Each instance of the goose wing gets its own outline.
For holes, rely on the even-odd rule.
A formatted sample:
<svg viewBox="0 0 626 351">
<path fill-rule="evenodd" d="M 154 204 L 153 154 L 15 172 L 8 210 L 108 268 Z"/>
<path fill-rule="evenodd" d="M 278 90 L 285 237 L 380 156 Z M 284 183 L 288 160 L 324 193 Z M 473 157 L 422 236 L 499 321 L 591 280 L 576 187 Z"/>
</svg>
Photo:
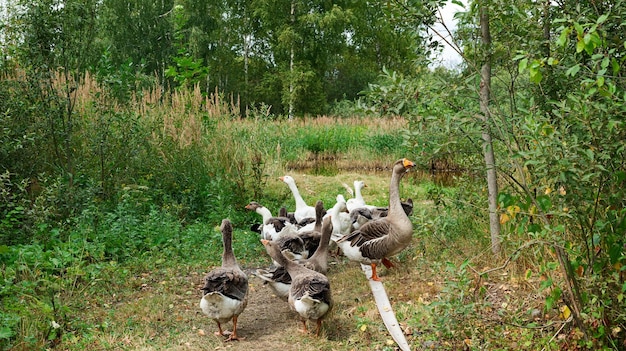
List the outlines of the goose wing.
<svg viewBox="0 0 626 351">
<path fill-rule="evenodd" d="M 203 288 L 200 289 L 206 294 L 212 292 L 218 292 L 228 297 L 239 300 L 243 300 L 247 294 L 248 288 L 248 281 L 247 277 L 243 271 L 229 269 L 219 268 L 206 275 Z"/>
<path fill-rule="evenodd" d="M 307 295 L 312 298 L 320 301 L 327 302 L 330 291 L 330 285 L 328 280 L 325 276 L 316 274 L 314 275 L 298 276 L 292 281 L 291 294 L 294 299 L 300 299 L 304 296 Z"/>
<path fill-rule="evenodd" d="M 281 266 L 277 266 L 264 270 L 257 270 L 257 275 L 258 273 L 260 278 L 268 282 L 276 282 L 286 284 L 291 284 L 291 277 L 285 267 Z"/>
<path fill-rule="evenodd" d="M 361 246 L 368 242 L 383 238 L 387 236 L 393 226 L 385 219 L 381 219 L 367 222 L 359 229 L 354 231 L 340 240 L 341 241 L 350 241 L 351 246 Z"/>
</svg>

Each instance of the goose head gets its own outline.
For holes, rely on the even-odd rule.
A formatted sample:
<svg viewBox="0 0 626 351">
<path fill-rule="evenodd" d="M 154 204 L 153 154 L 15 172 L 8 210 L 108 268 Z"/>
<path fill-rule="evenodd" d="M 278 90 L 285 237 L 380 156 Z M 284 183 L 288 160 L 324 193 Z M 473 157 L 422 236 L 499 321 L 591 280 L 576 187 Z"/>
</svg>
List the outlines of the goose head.
<svg viewBox="0 0 626 351">
<path fill-rule="evenodd" d="M 279 177 L 279 181 L 280 180 L 287 184 L 295 184 L 295 179 L 292 177 L 288 175 L 283 176 Z"/>
<path fill-rule="evenodd" d="M 255 211 L 259 208 L 263 207 L 263 206 L 256 202 L 253 201 L 251 202 L 245 206 L 245 208 L 251 211 Z"/>
</svg>

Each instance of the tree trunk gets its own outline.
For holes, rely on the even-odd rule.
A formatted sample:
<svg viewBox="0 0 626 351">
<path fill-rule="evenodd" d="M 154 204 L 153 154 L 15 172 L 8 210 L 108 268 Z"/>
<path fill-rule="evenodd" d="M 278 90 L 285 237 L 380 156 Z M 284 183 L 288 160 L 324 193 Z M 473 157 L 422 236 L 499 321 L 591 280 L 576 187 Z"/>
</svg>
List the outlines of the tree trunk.
<svg viewBox="0 0 626 351">
<path fill-rule="evenodd" d="M 290 51 L 290 66 L 289 89 L 288 115 L 289 120 L 293 119 L 294 107 L 294 47 L 295 43 L 292 41 Z M 291 23 L 293 27 L 295 24 L 295 5 L 296 7 L 295 1 L 291 1 Z"/>
<path fill-rule="evenodd" d="M 248 116 L 249 90 L 249 63 L 250 41 L 250 37 L 247 33 L 243 36 L 244 46 L 244 73 L 245 77 L 244 94 L 244 100 L 242 105 L 243 111 L 240 111 L 241 116 L 249 117 Z"/>
<path fill-rule="evenodd" d="M 491 134 L 489 124 L 491 119 L 489 105 L 491 81 L 491 41 L 489 25 L 489 14 L 488 7 L 482 3 L 480 10 L 480 21 L 483 57 L 484 61 L 481 70 L 481 79 L 479 95 L 481 114 L 482 112 L 483 126 L 482 138 L 483 140 L 483 151 L 486 164 L 488 191 L 490 230 L 492 248 L 492 252 L 496 254 L 500 253 L 501 248 L 500 235 L 500 226 L 499 217 L 497 211 L 497 202 L 498 190 L 496 166 Z"/>
</svg>

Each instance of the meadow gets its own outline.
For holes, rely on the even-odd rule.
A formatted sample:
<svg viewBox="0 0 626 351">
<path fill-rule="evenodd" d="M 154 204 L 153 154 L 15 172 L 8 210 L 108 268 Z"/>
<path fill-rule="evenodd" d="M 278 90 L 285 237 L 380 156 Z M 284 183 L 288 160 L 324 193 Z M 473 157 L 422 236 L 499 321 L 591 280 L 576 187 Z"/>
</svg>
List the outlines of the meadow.
<svg viewBox="0 0 626 351">
<path fill-rule="evenodd" d="M 457 350 L 462 349 L 557 349 L 565 343 L 555 337 L 568 318 L 543 305 L 550 290 L 540 289 L 543 277 L 531 273 L 538 268 L 529 260 L 492 257 L 485 211 L 475 204 L 484 199 L 486 191 L 474 173 L 466 172 L 431 174 L 418 149 L 406 142 L 405 134 L 411 127 L 403 118 L 323 117 L 289 120 L 270 115 L 264 110 L 251 111 L 247 119 L 234 117 L 235 103 L 192 91 L 173 94 L 171 100 L 148 92 L 136 100 L 131 113 L 110 105 L 108 114 L 94 111 L 97 88 L 89 87 L 77 105 L 77 113 L 83 118 L 77 128 L 86 136 L 102 135 L 103 117 L 108 118 L 110 152 L 84 161 L 85 172 L 102 157 L 119 169 L 100 183 L 100 191 L 63 223 L 35 221 L 32 242 L 1 246 L 2 301 L 0 343 L 5 350 L 118 350 L 271 349 L 324 350 L 395 350 L 394 344 L 384 328 L 359 265 L 340 256 L 333 257 L 329 274 L 336 304 L 319 338 L 299 334 L 295 317 L 254 274 L 256 268 L 269 266 L 270 260 L 250 226 L 261 219 L 243 208 L 251 200 L 260 202 L 276 213 L 281 206 L 294 207 L 290 190 L 277 178 L 288 173 L 294 177 L 304 198 L 310 203 L 321 199 L 327 208 L 332 206 L 338 193 L 350 198 L 344 186 L 359 178 L 368 184 L 363 194 L 368 203 L 386 205 L 391 163 L 404 156 L 419 164 L 401 183 L 400 196 L 413 199 L 416 204 L 411 218 L 415 228 L 413 244 L 395 258 L 397 266 L 381 274 L 399 321 L 413 349 Z M 230 218 L 234 225 L 234 250 L 241 266 L 250 274 L 252 302 L 240 319 L 240 333 L 246 340 L 226 344 L 213 334 L 216 325 L 201 314 L 198 305 L 203 274 L 220 264 L 222 244 L 218 226 L 222 218 Z M 63 188 L 53 181 L 42 181 L 42 190 L 30 213 L 37 218 L 52 209 Z M 85 143 L 85 154 L 95 150 Z"/>
</svg>

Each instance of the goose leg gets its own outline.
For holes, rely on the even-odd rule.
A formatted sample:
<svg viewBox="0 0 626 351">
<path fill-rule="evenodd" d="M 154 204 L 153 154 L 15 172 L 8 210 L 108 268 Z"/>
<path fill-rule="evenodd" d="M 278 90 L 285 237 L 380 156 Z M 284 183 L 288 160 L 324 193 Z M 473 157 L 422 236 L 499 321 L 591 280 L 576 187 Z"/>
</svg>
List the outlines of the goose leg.
<svg viewBox="0 0 626 351">
<path fill-rule="evenodd" d="M 222 336 L 224 335 L 221 325 L 219 321 L 216 321 L 218 327 L 218 331 L 213 333 L 215 334 L 213 335 Z"/>
<path fill-rule="evenodd" d="M 371 263 L 372 273 L 371 279 L 375 281 L 380 281 L 380 279 L 377 274 L 376 269 L 376 265 L 375 263 Z"/>
<path fill-rule="evenodd" d="M 237 316 L 233 316 L 233 330 L 226 342 L 230 341 L 239 340 L 239 339 L 237 336 Z"/>
<path fill-rule="evenodd" d="M 394 267 L 394 265 L 390 260 L 385 257 L 385 258 L 382 259 L 382 263 L 386 266 L 384 267 L 390 268 Z"/>
<path fill-rule="evenodd" d="M 308 331 L 306 325 L 306 320 L 302 320 L 303 328 L 304 329 L 299 330 L 304 333 L 308 333 Z"/>
<path fill-rule="evenodd" d="M 316 330 L 316 334 L 314 335 L 319 336 L 320 330 L 321 330 L 322 320 L 320 319 L 319 318 L 316 322 L 317 326 Z"/>
</svg>

